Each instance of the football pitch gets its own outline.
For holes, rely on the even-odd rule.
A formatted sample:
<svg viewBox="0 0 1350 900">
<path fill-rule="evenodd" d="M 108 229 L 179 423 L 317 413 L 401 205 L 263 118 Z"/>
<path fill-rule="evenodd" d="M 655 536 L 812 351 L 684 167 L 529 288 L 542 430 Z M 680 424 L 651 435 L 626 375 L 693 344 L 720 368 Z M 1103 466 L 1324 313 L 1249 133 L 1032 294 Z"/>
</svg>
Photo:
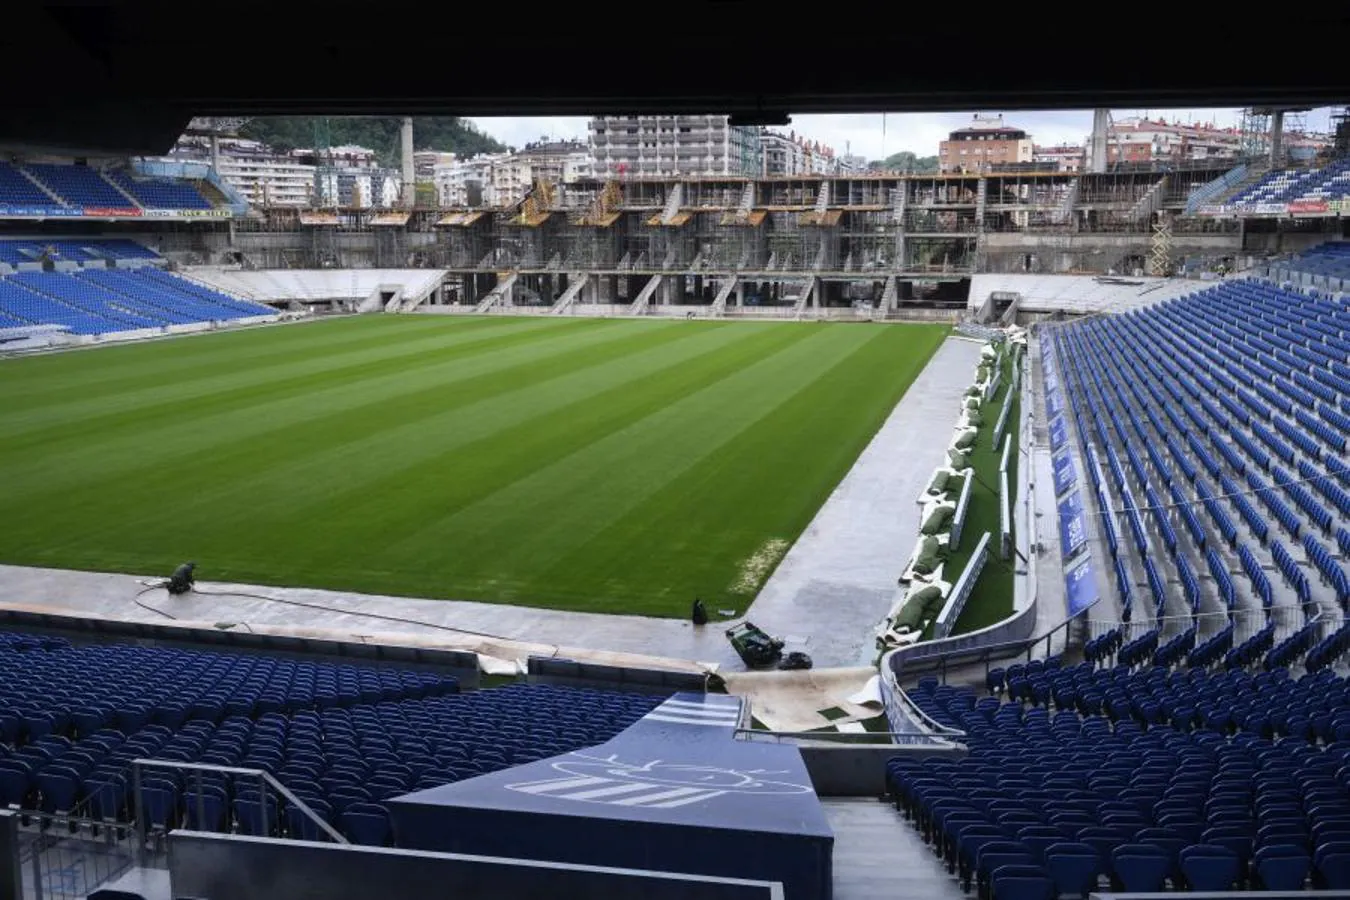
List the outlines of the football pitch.
<svg viewBox="0 0 1350 900">
<path fill-rule="evenodd" d="M 0 360 L 0 563 L 157 575 L 195 559 L 201 579 L 485 601 L 600 612 L 685 616 L 693 596 L 742 611 L 948 334 L 946 326 L 371 316 Z"/>
</svg>

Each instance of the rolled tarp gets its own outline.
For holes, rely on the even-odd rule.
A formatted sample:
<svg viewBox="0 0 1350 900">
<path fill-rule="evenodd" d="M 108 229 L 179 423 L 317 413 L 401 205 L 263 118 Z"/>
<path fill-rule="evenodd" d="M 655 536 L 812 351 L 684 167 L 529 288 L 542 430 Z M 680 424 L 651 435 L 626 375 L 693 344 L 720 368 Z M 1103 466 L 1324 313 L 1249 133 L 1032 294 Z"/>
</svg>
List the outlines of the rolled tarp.
<svg viewBox="0 0 1350 900">
<path fill-rule="evenodd" d="M 921 631 L 926 623 L 933 620 L 940 613 L 945 601 L 944 593 L 941 587 L 934 585 L 923 585 L 912 589 L 907 596 L 904 604 L 891 625 L 895 631 Z"/>
</svg>

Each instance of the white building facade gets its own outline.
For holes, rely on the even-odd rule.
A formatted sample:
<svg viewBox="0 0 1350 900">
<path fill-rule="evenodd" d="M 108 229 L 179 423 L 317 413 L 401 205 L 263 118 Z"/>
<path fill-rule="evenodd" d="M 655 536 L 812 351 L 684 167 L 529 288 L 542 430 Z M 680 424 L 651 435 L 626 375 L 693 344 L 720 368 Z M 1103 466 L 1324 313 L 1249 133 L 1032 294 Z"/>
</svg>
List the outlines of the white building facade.
<svg viewBox="0 0 1350 900">
<path fill-rule="evenodd" d="M 594 176 L 616 177 L 720 175 L 757 176 L 763 174 L 763 155 L 760 128 L 731 125 L 726 115 L 682 115 L 678 116 L 605 116 L 591 118 L 588 128 L 590 154 L 594 161 Z"/>
</svg>

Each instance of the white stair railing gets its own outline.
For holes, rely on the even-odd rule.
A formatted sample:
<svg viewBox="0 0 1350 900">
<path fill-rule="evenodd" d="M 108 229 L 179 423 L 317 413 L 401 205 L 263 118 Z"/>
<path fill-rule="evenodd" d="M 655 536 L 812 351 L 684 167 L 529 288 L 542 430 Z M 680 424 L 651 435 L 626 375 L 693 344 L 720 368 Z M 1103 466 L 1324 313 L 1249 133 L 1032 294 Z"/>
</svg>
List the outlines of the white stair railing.
<svg viewBox="0 0 1350 900">
<path fill-rule="evenodd" d="M 488 311 L 507 297 L 518 276 L 517 272 L 510 272 L 505 278 L 499 277 L 498 284 L 485 295 L 475 308 L 475 313 L 482 313 Z"/>
<path fill-rule="evenodd" d="M 563 314 L 574 305 L 590 278 L 590 274 L 577 272 L 570 275 L 568 286 L 551 308 L 551 314 Z"/>
<path fill-rule="evenodd" d="M 629 310 L 629 315 L 645 315 L 650 305 L 651 300 L 660 284 L 663 276 L 658 274 L 652 276 L 631 304 Z"/>
<path fill-rule="evenodd" d="M 736 286 L 739 280 L 737 277 L 733 276 L 725 280 L 719 290 L 710 308 L 709 315 L 712 317 L 720 317 L 724 316 L 728 301 Z"/>
</svg>

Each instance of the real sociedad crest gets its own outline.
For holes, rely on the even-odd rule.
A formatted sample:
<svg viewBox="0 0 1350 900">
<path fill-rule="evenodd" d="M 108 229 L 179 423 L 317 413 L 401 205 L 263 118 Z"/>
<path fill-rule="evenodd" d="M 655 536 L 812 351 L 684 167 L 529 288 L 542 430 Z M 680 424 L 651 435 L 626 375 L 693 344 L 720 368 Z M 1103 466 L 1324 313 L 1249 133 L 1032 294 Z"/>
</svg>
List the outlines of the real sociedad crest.
<svg viewBox="0 0 1350 900">
<path fill-rule="evenodd" d="M 551 764 L 562 777 L 504 785 L 508 790 L 553 798 L 619 806 L 668 809 L 704 802 L 725 794 L 788 795 L 811 793 L 811 786 L 767 779 L 766 775 L 787 774 L 784 770 L 739 770 L 690 764 L 668 763 L 658 760 L 637 764 L 622 762 L 616 754 L 604 757 L 573 753 Z"/>
</svg>

